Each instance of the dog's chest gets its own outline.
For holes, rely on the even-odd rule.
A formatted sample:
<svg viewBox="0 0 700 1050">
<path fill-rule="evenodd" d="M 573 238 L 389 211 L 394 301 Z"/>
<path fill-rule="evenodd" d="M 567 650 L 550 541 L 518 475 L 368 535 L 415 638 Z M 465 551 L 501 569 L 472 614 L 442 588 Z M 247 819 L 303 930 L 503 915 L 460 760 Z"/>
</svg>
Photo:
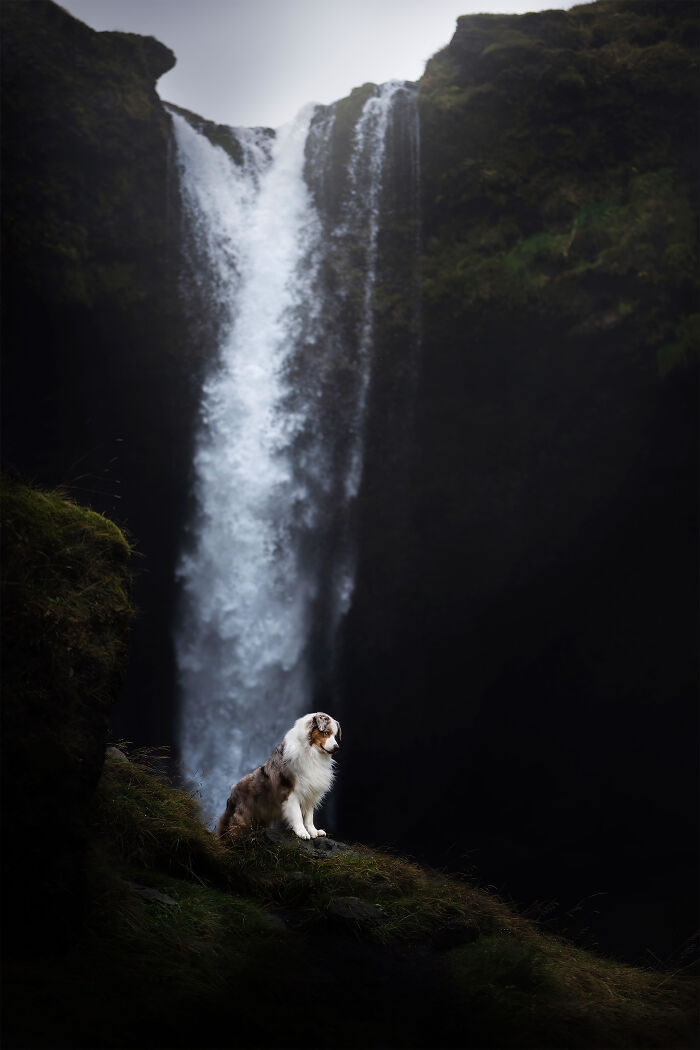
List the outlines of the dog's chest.
<svg viewBox="0 0 700 1050">
<path fill-rule="evenodd" d="M 330 762 L 323 760 L 318 760 L 312 755 L 310 760 L 296 763 L 294 793 L 302 804 L 314 805 L 318 798 L 326 793 L 331 786 L 333 778 L 333 772 Z"/>
</svg>

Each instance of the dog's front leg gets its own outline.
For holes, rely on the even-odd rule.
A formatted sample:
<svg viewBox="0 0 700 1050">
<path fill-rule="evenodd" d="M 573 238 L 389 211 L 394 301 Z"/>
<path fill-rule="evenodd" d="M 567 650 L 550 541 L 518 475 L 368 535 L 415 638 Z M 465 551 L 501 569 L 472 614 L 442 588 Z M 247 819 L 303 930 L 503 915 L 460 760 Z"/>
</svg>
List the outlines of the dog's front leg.
<svg viewBox="0 0 700 1050">
<path fill-rule="evenodd" d="M 286 801 L 282 803 L 282 814 L 283 818 L 289 826 L 299 838 L 308 839 L 312 837 L 305 827 L 299 802 L 295 795 L 292 794 Z"/>
<path fill-rule="evenodd" d="M 313 820 L 313 807 L 306 810 L 302 810 L 303 820 L 304 825 L 311 838 L 321 837 L 327 835 L 324 830 L 315 828 Z"/>
</svg>

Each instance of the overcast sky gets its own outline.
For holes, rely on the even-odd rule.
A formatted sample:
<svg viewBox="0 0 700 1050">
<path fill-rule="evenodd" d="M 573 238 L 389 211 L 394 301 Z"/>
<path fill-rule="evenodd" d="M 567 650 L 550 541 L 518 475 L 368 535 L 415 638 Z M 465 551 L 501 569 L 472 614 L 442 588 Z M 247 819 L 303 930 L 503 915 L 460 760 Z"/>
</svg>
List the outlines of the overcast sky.
<svg viewBox="0 0 700 1050">
<path fill-rule="evenodd" d="M 451 40 L 457 16 L 482 11 L 513 13 L 574 6 L 572 0 L 351 0 L 218 0 L 63 0 L 62 6 L 96 30 L 115 29 L 155 36 L 175 52 L 178 65 L 158 81 L 160 96 L 220 123 L 248 126 L 263 125 L 277 127 L 290 120 L 306 102 L 329 103 L 348 94 L 352 88 L 368 81 L 380 82 L 391 79 L 418 79 L 428 57 Z"/>
</svg>

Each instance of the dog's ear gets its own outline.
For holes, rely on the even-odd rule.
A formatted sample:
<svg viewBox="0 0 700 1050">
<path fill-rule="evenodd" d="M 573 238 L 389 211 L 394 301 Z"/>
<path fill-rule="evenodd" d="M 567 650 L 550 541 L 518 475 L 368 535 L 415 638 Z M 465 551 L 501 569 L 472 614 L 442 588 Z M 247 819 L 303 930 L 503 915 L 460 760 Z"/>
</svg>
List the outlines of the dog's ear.
<svg viewBox="0 0 700 1050">
<path fill-rule="evenodd" d="M 338 743 L 340 743 L 342 734 L 341 731 L 341 727 L 340 723 L 336 720 L 337 728 L 337 737 Z"/>
</svg>

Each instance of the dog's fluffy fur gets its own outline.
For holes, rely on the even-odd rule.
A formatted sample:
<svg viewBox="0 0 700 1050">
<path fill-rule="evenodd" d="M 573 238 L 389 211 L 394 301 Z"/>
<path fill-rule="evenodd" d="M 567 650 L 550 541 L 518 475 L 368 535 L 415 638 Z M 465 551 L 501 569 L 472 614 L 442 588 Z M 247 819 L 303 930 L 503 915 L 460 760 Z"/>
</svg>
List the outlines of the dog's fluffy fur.
<svg viewBox="0 0 700 1050">
<path fill-rule="evenodd" d="M 334 771 L 333 754 L 338 751 L 341 734 L 340 724 L 328 714 L 317 712 L 300 717 L 266 762 L 233 785 L 225 810 L 218 823 L 217 834 L 221 837 L 231 834 L 235 829 L 255 825 L 268 825 L 282 819 L 301 840 L 326 835 L 326 831 L 314 827 L 313 810 L 332 786 Z"/>
</svg>

